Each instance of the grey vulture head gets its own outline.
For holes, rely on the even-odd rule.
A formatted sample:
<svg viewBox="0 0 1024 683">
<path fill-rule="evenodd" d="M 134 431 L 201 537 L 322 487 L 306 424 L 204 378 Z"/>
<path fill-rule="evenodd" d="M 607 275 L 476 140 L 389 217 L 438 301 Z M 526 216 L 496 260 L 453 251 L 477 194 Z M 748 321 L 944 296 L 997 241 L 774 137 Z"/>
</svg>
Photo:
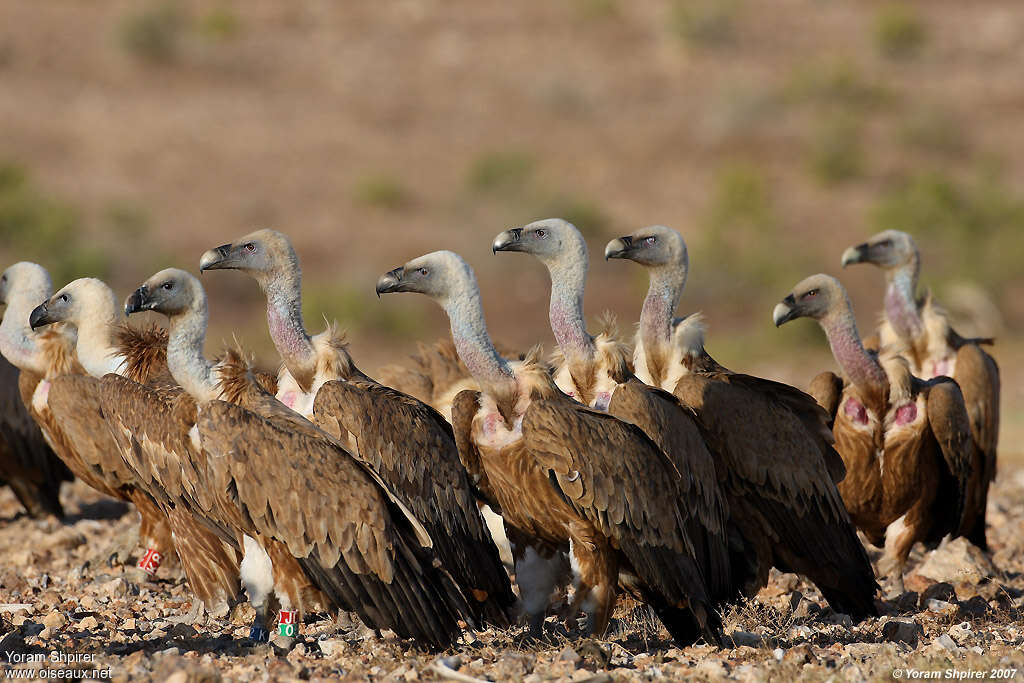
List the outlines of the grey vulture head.
<svg viewBox="0 0 1024 683">
<path fill-rule="evenodd" d="M 200 261 L 200 271 L 227 269 L 239 270 L 249 275 L 262 284 L 279 275 L 297 272 L 299 268 L 299 262 L 289 239 L 282 233 L 269 229 L 262 229 L 251 233 L 233 242 L 219 246 L 204 253 Z"/>
<path fill-rule="evenodd" d="M 52 289 L 52 284 L 48 273 L 42 266 L 31 262 L 18 262 L 7 268 L 0 276 L 0 306 L 6 306 L 13 296 L 17 293 L 28 295 L 38 296 L 37 302 L 49 296 Z"/>
<path fill-rule="evenodd" d="M 579 231 L 570 222 L 557 218 L 550 218 L 533 222 L 522 227 L 507 230 L 497 235 L 492 243 L 492 250 L 495 254 L 500 251 L 529 253 L 544 262 L 549 262 L 560 258 L 569 246 L 575 246 L 581 239 Z"/>
<path fill-rule="evenodd" d="M 175 268 L 169 268 L 159 272 L 152 276 L 129 296 L 125 305 L 125 314 L 129 315 L 142 311 L 154 311 L 170 317 L 190 311 L 198 297 L 203 298 L 201 285 L 196 277 L 186 271 Z"/>
<path fill-rule="evenodd" d="M 606 259 L 628 259 L 648 267 L 671 265 L 688 265 L 688 251 L 684 240 L 677 231 L 662 225 L 654 225 L 642 228 L 628 235 L 611 240 L 606 246 L 604 253 Z"/>
<path fill-rule="evenodd" d="M 778 326 L 795 319 L 805 317 L 820 321 L 846 299 L 845 289 L 836 278 L 823 274 L 815 274 L 801 281 L 793 289 L 773 310 L 773 322 Z"/>
<path fill-rule="evenodd" d="M 917 248 L 913 239 L 909 234 L 896 230 L 886 230 L 875 235 L 864 243 L 847 248 L 842 255 L 842 266 L 861 263 L 870 263 L 885 269 L 898 268 L 913 264 L 917 255 Z"/>
<path fill-rule="evenodd" d="M 458 254 L 445 250 L 429 253 L 414 259 L 384 274 L 377 280 L 376 289 L 378 296 L 385 293 L 404 292 L 420 293 L 428 296 L 445 306 L 469 288 L 475 288 L 475 276 L 471 268 Z"/>
<path fill-rule="evenodd" d="M 111 311 L 110 303 L 113 302 L 113 311 L 117 310 L 117 304 L 112 291 L 103 281 L 93 278 L 82 278 L 73 281 L 58 291 L 31 312 L 29 322 L 32 329 L 60 322 L 66 322 L 76 327 L 83 321 L 101 314 L 101 311 Z"/>
</svg>

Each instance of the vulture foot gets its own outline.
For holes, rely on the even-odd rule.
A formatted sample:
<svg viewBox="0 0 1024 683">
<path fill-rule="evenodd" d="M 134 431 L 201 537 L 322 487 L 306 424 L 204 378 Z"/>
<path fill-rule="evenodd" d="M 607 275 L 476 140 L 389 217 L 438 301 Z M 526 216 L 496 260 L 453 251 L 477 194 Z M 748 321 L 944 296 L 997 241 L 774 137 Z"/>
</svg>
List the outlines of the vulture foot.
<svg viewBox="0 0 1024 683">
<path fill-rule="evenodd" d="M 115 538 L 111 544 L 97 554 L 91 564 L 98 565 L 104 563 L 111 567 L 129 564 L 139 544 L 138 528 L 134 528 Z"/>
</svg>

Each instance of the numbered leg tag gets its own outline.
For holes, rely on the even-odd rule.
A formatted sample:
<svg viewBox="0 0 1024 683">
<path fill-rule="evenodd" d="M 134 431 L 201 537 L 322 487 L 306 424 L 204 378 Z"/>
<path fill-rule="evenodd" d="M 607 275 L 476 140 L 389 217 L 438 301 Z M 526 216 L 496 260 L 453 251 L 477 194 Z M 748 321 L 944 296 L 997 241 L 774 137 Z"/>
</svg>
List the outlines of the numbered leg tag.
<svg viewBox="0 0 1024 683">
<path fill-rule="evenodd" d="M 280 613 L 278 628 L 280 636 L 289 637 L 294 637 L 297 632 L 297 622 L 298 614 L 297 610 L 287 611 L 283 609 Z"/>
<path fill-rule="evenodd" d="M 162 554 L 153 548 L 149 548 L 138 562 L 137 567 L 151 576 L 155 574 L 162 561 Z"/>
</svg>

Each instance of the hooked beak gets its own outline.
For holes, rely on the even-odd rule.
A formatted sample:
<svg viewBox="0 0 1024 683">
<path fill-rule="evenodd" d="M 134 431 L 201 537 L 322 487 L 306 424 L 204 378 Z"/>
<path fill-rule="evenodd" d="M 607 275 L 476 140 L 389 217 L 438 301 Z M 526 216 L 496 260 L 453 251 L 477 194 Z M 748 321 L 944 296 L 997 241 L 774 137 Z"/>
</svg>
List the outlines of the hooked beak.
<svg viewBox="0 0 1024 683">
<path fill-rule="evenodd" d="M 404 267 L 398 267 L 380 276 L 376 284 L 376 292 L 379 298 L 382 293 L 389 293 L 407 291 L 403 286 Z"/>
<path fill-rule="evenodd" d="M 624 236 L 611 240 L 606 246 L 604 254 L 606 260 L 615 258 L 619 259 L 624 258 L 628 258 L 628 254 L 632 249 L 632 236 Z"/>
<path fill-rule="evenodd" d="M 50 316 L 46 301 L 33 309 L 30 315 L 29 320 L 30 327 L 34 330 L 42 326 L 54 323 L 59 321 L 55 318 Z"/>
<path fill-rule="evenodd" d="M 773 321 L 776 327 L 780 327 L 783 324 L 800 316 L 795 309 L 796 302 L 794 297 L 791 293 L 780 303 L 776 305 L 773 311 Z"/>
<path fill-rule="evenodd" d="M 847 248 L 842 255 L 841 262 L 842 268 L 852 264 L 856 264 L 864 262 L 868 257 L 869 246 L 866 242 L 859 245 Z"/>
<path fill-rule="evenodd" d="M 145 284 L 134 291 L 127 299 L 125 305 L 125 315 L 130 316 L 131 314 L 152 309 L 153 303 L 150 297 L 148 287 Z"/>
<path fill-rule="evenodd" d="M 236 260 L 233 256 L 232 244 L 225 244 L 209 250 L 202 255 L 200 262 L 200 271 L 219 269 L 228 269 L 236 267 Z"/>
<path fill-rule="evenodd" d="M 492 253 L 496 253 L 499 251 L 524 251 L 521 240 L 522 234 L 522 228 L 514 228 L 500 233 L 494 240 L 492 244 Z"/>
</svg>

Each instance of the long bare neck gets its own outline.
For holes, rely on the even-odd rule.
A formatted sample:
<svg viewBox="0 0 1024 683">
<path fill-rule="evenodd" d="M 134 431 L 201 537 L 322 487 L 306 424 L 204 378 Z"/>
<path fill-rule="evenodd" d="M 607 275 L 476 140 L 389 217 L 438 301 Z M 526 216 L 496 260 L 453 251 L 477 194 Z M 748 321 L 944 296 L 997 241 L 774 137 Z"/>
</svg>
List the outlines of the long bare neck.
<svg viewBox="0 0 1024 683">
<path fill-rule="evenodd" d="M 917 305 L 916 292 L 920 267 L 919 256 L 915 250 L 911 263 L 886 272 L 887 286 L 884 303 L 886 316 L 898 337 L 904 342 L 911 343 L 921 335 L 924 329 Z"/>
<path fill-rule="evenodd" d="M 853 312 L 847 300 L 844 306 L 836 308 L 819 322 L 826 333 L 834 357 L 847 379 L 855 386 L 864 391 L 875 392 L 887 386 L 887 378 L 880 364 L 864 347 L 858 332 Z"/>
<path fill-rule="evenodd" d="M 33 308 L 47 299 L 53 293 L 41 287 L 32 288 L 28 291 L 22 290 L 8 296 L 6 309 L 0 322 L 0 353 L 13 365 L 22 370 L 30 371 L 42 375 L 46 374 L 47 362 L 45 355 L 37 339 L 37 335 L 30 327 L 28 321 Z"/>
<path fill-rule="evenodd" d="M 169 317 L 169 336 L 167 356 L 168 367 L 175 381 L 195 399 L 201 402 L 215 399 L 219 393 L 212 363 L 206 359 L 203 352 L 208 321 L 207 303 L 205 297 L 197 297 L 188 311 Z"/>
<path fill-rule="evenodd" d="M 594 361 L 596 353 L 596 347 L 593 339 L 586 329 L 583 311 L 583 302 L 588 263 L 588 257 L 585 243 L 580 235 L 579 240 L 573 240 L 556 259 L 545 261 L 551 280 L 551 294 L 549 308 L 549 321 L 556 341 L 570 366 L 578 363 Z"/>
<path fill-rule="evenodd" d="M 657 345 L 667 344 L 671 341 L 673 317 L 686 282 L 687 272 L 685 267 L 677 264 L 653 267 L 649 269 L 649 288 L 642 307 L 640 319 L 640 337 L 645 347 L 651 348 Z"/>
<path fill-rule="evenodd" d="M 316 365 L 316 354 L 303 320 L 301 294 L 301 272 L 296 262 L 278 272 L 265 282 L 261 282 L 267 298 L 267 319 L 271 337 L 289 372 L 300 381 L 308 375 L 310 382 Z"/>
<path fill-rule="evenodd" d="M 453 341 L 460 358 L 485 392 L 506 392 L 515 388 L 516 381 L 511 368 L 508 363 L 497 351 L 486 328 L 479 291 L 476 287 L 464 286 L 460 292 L 449 297 L 441 303 L 449 318 Z"/>
<path fill-rule="evenodd" d="M 121 360 L 113 343 L 113 332 L 122 318 L 112 294 L 109 298 L 92 304 L 88 315 L 78 322 L 78 335 L 76 351 L 80 363 L 91 376 L 100 377 L 106 374 L 120 371 Z"/>
</svg>

